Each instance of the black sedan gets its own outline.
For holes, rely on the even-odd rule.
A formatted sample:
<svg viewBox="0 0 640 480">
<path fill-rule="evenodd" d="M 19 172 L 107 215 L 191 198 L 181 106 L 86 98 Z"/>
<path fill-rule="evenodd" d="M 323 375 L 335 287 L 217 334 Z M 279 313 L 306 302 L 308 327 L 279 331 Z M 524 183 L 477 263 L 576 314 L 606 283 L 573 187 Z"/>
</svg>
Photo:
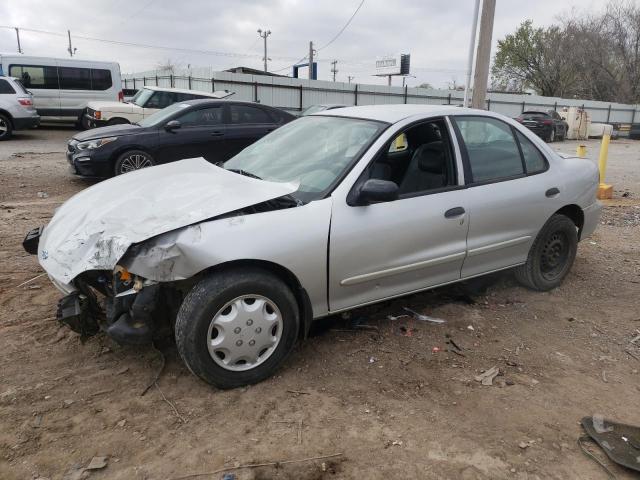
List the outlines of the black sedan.
<svg viewBox="0 0 640 480">
<path fill-rule="evenodd" d="M 547 110 L 543 111 L 525 111 L 520 116 L 515 119 L 531 130 L 547 142 L 553 142 L 557 140 L 565 140 L 567 133 L 568 125 L 555 110 Z"/>
<path fill-rule="evenodd" d="M 202 157 L 213 163 L 224 162 L 263 136 L 296 117 L 290 114 L 272 107 L 246 102 L 223 100 L 192 100 L 174 104 L 146 118 L 138 123 L 103 127 L 78 133 L 68 142 L 67 159 L 74 174 L 89 177 L 108 177 L 155 165 L 193 157 Z"/>
</svg>

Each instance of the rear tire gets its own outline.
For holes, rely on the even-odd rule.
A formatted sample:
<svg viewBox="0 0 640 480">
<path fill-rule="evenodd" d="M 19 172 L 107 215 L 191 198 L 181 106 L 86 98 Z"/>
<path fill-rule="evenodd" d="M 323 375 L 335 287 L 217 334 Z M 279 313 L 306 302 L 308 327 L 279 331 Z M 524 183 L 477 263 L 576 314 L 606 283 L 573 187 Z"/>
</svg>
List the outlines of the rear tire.
<svg viewBox="0 0 640 480">
<path fill-rule="evenodd" d="M 116 176 L 136 170 L 138 170 L 156 165 L 156 163 L 151 155 L 146 152 L 139 150 L 130 150 L 125 152 L 119 157 L 115 163 L 114 172 Z"/>
<path fill-rule="evenodd" d="M 571 268 L 576 256 L 578 239 L 576 226 L 570 218 L 560 214 L 554 214 L 546 223 L 538 234 L 529 252 L 526 263 L 514 269 L 516 279 L 523 285 L 533 290 L 546 291 L 556 288 L 561 284 Z"/>
<path fill-rule="evenodd" d="M 297 340 L 300 322 L 298 305 L 292 292 L 283 281 L 265 270 L 249 268 L 242 268 L 207 276 L 194 286 L 185 298 L 178 312 L 175 327 L 176 344 L 180 355 L 191 372 L 206 382 L 222 389 L 228 389 L 259 382 L 273 375 L 291 352 Z"/>
<path fill-rule="evenodd" d="M 11 119 L 7 116 L 3 114 L 0 114 L 0 141 L 7 140 L 11 138 L 13 130 Z"/>
<path fill-rule="evenodd" d="M 552 143 L 554 142 L 556 137 L 555 134 L 555 130 L 553 127 L 547 136 L 547 140 L 546 138 L 547 143 Z"/>
</svg>

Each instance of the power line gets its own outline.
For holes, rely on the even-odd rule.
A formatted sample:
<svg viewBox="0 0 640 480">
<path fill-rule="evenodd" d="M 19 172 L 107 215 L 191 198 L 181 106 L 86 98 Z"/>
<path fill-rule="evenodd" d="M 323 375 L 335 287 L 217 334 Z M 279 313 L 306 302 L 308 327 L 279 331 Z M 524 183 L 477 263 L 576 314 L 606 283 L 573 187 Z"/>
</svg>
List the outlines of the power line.
<svg viewBox="0 0 640 480">
<path fill-rule="evenodd" d="M 319 51 L 325 48 L 331 44 L 344 32 L 356 15 L 366 0 L 362 0 L 354 12 L 346 23 L 336 35 L 327 43 L 321 47 L 317 49 Z"/>
</svg>

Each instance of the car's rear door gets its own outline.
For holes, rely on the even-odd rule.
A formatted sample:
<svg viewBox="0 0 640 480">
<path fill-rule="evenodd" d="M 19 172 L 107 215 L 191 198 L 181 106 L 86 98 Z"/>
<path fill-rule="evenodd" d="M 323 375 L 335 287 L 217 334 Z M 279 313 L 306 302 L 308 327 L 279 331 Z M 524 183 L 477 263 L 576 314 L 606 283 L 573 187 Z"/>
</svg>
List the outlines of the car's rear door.
<svg viewBox="0 0 640 480">
<path fill-rule="evenodd" d="M 470 223 L 467 241 L 467 256 L 462 267 L 462 278 L 505 268 L 523 263 L 538 232 L 549 217 L 562 206 L 561 202 L 563 182 L 550 171 L 548 162 L 533 142 L 512 126 L 498 119 L 489 117 L 460 115 L 452 117 L 465 165 L 465 176 L 467 180 L 466 197 L 469 207 Z"/>
<path fill-rule="evenodd" d="M 391 180 L 399 185 L 400 195 L 398 200 L 361 206 L 351 205 L 342 198 L 334 197 L 330 231 L 329 298 L 330 310 L 335 311 L 458 280 L 465 255 L 468 224 L 468 205 L 458 172 L 457 164 L 445 121 L 438 119 L 418 124 L 398 131 L 367 168 L 352 188 L 353 193 L 365 179 Z M 447 173 L 439 176 L 431 171 L 423 171 L 418 155 L 425 148 L 431 149 L 433 154 L 440 155 L 447 166 Z M 438 132 L 442 139 L 420 137 L 419 128 Z M 426 157 L 425 162 L 433 161 L 435 157 Z M 407 142 L 401 139 L 405 131 Z"/>
<path fill-rule="evenodd" d="M 272 131 L 278 126 L 266 110 L 258 106 L 243 104 L 239 104 L 227 103 L 226 132 L 224 146 L 224 154 L 225 160 L 232 157 L 263 136 Z"/>
</svg>

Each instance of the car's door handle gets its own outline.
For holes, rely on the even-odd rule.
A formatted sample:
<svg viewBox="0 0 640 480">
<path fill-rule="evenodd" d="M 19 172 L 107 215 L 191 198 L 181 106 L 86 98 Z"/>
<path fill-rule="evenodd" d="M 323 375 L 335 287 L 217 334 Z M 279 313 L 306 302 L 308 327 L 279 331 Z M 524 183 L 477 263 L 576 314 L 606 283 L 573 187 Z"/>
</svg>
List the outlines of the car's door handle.
<svg viewBox="0 0 640 480">
<path fill-rule="evenodd" d="M 452 218 L 457 217 L 464 214 L 466 210 L 462 207 L 455 207 L 448 210 L 444 213 L 445 218 Z"/>
<path fill-rule="evenodd" d="M 557 196 L 560 192 L 560 190 L 556 187 L 555 187 L 548 189 L 545 193 L 546 197 L 553 197 Z"/>
<path fill-rule="evenodd" d="M 224 132 L 220 131 L 215 131 L 210 134 L 210 135 L 215 137 L 219 136 L 223 136 L 224 134 Z"/>
</svg>

